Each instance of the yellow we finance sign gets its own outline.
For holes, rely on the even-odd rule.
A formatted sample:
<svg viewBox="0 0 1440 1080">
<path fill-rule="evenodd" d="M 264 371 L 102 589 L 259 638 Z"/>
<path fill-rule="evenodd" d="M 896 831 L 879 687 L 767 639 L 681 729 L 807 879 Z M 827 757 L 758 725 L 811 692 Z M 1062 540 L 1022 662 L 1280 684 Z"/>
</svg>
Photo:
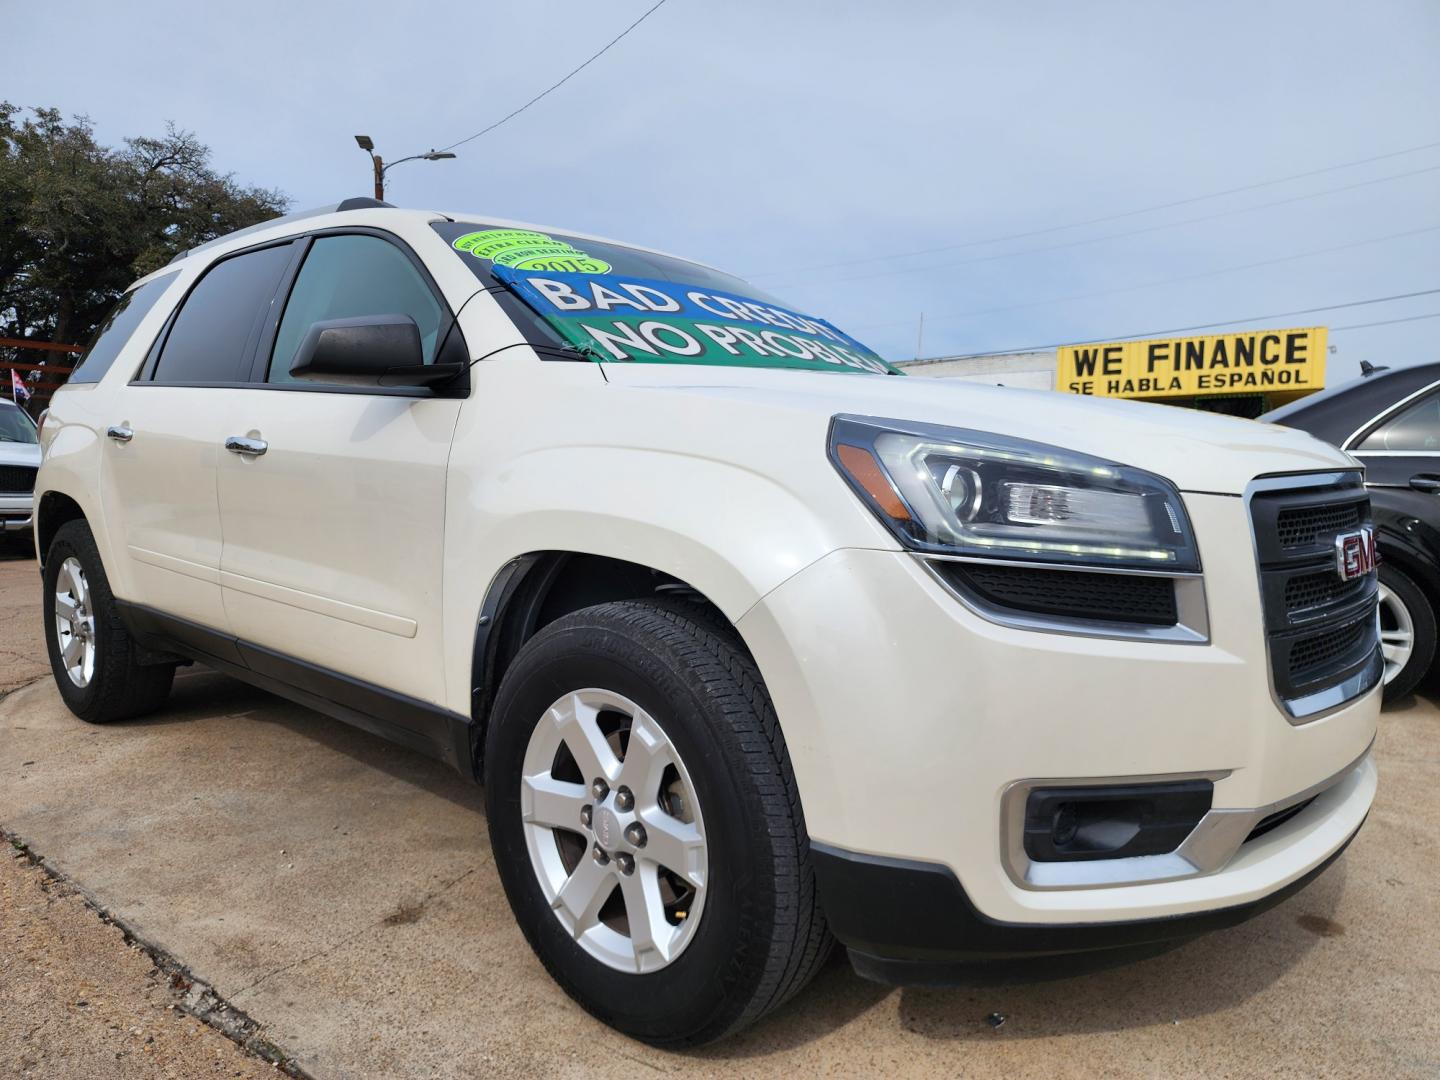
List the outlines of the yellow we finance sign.
<svg viewBox="0 0 1440 1080">
<path fill-rule="evenodd" d="M 1327 331 L 1326 327 L 1250 331 L 1215 335 L 1062 346 L 1058 351 L 1057 389 L 1075 394 L 1129 398 L 1189 397 L 1226 394 L 1274 392 L 1307 393 L 1324 387 Z"/>
</svg>

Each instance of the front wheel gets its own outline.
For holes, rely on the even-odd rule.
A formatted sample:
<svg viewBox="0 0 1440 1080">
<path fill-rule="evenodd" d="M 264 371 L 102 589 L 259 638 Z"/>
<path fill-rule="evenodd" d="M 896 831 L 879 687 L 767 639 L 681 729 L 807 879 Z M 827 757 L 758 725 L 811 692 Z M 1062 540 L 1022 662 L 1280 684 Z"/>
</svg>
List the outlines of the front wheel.
<svg viewBox="0 0 1440 1080">
<path fill-rule="evenodd" d="M 691 604 L 634 601 L 604 604 L 572 614 L 546 627 L 524 647 L 502 682 L 487 734 L 485 768 L 487 815 L 497 867 L 517 919 L 536 953 L 559 984 L 586 1009 L 621 1032 L 657 1045 L 698 1045 L 737 1030 L 787 999 L 808 981 L 829 953 L 830 937 L 817 903 L 805 827 L 783 739 L 759 674 L 728 628 L 713 623 Z"/>
<path fill-rule="evenodd" d="M 1379 599 L 1380 635 L 1385 664 L 1383 700 L 1387 703 L 1409 694 L 1427 673 L 1435 656 L 1437 634 L 1436 615 L 1428 597 L 1410 577 L 1388 563 L 1382 563 L 1379 572 Z"/>
</svg>

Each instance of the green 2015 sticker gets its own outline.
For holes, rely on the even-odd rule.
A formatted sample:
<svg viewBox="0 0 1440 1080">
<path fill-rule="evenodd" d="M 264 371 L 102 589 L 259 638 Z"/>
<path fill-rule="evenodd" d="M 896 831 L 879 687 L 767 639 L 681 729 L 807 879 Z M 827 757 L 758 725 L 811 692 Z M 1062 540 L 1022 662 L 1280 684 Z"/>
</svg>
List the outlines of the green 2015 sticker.
<svg viewBox="0 0 1440 1080">
<path fill-rule="evenodd" d="M 455 249 L 514 269 L 599 274 L 611 271 L 610 264 L 587 254 L 568 243 L 539 232 L 514 229 L 497 229 L 467 233 L 452 242 Z"/>
</svg>

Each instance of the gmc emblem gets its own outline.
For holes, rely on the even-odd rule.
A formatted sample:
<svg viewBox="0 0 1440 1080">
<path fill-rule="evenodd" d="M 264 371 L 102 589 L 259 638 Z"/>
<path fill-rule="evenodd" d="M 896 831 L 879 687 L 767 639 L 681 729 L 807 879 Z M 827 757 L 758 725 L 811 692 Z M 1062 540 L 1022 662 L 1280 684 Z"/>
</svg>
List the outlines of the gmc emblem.
<svg viewBox="0 0 1440 1080">
<path fill-rule="evenodd" d="M 1358 531 L 1337 535 L 1335 539 L 1336 561 L 1337 572 L 1342 580 L 1349 581 L 1374 571 L 1378 562 L 1373 527 L 1365 526 Z"/>
</svg>

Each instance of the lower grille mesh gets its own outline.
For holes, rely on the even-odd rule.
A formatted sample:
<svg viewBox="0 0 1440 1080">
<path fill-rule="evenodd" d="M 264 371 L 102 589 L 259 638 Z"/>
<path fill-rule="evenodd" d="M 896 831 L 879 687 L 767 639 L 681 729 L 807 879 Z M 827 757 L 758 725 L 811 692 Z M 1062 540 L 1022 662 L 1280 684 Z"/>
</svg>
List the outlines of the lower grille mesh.
<svg viewBox="0 0 1440 1080">
<path fill-rule="evenodd" d="M 953 583 L 995 606 L 1023 612 L 1091 620 L 1171 626 L 1178 621 L 1174 584 L 1171 578 L 1097 573 L 973 563 L 944 563 L 941 569 Z"/>
</svg>

